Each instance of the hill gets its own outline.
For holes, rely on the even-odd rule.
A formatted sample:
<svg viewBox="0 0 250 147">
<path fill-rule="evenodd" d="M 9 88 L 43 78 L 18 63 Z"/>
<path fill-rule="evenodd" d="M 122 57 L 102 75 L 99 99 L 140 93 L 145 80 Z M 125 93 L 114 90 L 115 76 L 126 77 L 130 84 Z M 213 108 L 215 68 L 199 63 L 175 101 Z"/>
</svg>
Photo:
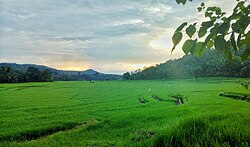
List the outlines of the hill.
<svg viewBox="0 0 250 147">
<path fill-rule="evenodd" d="M 60 70 L 42 65 L 30 64 L 25 64 L 7 63 L 0 63 L 0 67 L 10 67 L 14 70 L 21 72 L 25 72 L 29 67 L 34 67 L 42 71 L 47 69 L 48 70 L 53 74 L 54 80 L 60 80 L 64 81 L 75 80 L 117 80 L 122 78 L 122 76 L 113 74 L 109 74 L 101 73 L 92 69 L 90 69 L 83 71 L 70 71 Z"/>
<path fill-rule="evenodd" d="M 186 55 L 181 58 L 167 61 L 167 62 L 153 66 L 145 68 L 142 70 L 137 70 L 131 73 L 124 74 L 124 78 L 134 80 L 141 80 L 164 79 L 175 78 L 208 77 L 250 77 L 250 62 L 249 60 L 243 63 L 238 58 L 234 58 L 233 61 L 229 61 L 221 54 L 215 50 L 208 50 L 201 56 L 203 57 L 198 58 L 195 56 L 190 54 Z"/>
</svg>

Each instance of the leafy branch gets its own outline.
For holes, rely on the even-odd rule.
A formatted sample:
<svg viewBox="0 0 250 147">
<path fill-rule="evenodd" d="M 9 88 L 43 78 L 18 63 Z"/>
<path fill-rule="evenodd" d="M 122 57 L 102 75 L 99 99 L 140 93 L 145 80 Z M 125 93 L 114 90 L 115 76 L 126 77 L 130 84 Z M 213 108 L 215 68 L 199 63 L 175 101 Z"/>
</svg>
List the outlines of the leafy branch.
<svg viewBox="0 0 250 147">
<path fill-rule="evenodd" d="M 230 61 L 237 57 L 244 61 L 248 59 L 250 55 L 250 31 L 247 30 L 250 23 L 250 8 L 249 1 L 245 0 L 236 0 L 238 4 L 234 7 L 233 12 L 230 16 L 224 16 L 227 14 L 221 10 L 221 8 L 216 6 L 212 7 L 207 7 L 203 1 L 198 8 L 197 7 L 198 12 L 204 13 L 205 18 L 208 18 L 208 21 L 203 21 L 198 29 L 197 22 L 190 24 L 186 22 L 182 23 L 175 31 L 172 37 L 173 47 L 171 53 L 175 50 L 176 46 L 180 43 L 183 37 L 183 34 L 186 34 L 189 38 L 183 43 L 182 49 L 186 55 L 190 53 L 200 57 L 204 52 L 208 48 L 213 48 L 223 53 Z M 185 5 L 188 0 L 176 0 L 177 3 Z"/>
</svg>

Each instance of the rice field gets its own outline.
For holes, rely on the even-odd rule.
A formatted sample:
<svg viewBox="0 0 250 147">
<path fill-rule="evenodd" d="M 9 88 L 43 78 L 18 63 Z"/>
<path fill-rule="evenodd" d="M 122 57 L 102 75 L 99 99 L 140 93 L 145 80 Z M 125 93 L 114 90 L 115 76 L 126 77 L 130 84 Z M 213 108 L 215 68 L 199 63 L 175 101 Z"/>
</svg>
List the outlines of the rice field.
<svg viewBox="0 0 250 147">
<path fill-rule="evenodd" d="M 250 79 L 216 78 L 200 78 L 198 81 L 194 79 L 182 80 L 148 81 L 96 81 L 92 83 L 86 81 L 39 83 L 0 84 L 0 146 L 196 146 L 249 146 L 250 140 L 250 103 L 248 99 L 244 100 L 218 96 L 222 92 L 231 92 L 250 96 L 250 92 L 239 84 Z M 181 96 L 185 99 L 183 104 L 177 105 L 177 99 L 172 96 Z"/>
</svg>

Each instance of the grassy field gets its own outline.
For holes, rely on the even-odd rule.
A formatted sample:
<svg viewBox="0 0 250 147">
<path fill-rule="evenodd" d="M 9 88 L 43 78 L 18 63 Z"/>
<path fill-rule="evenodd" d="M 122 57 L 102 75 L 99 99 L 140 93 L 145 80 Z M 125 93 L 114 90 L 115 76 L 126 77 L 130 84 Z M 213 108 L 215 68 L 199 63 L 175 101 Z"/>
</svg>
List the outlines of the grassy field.
<svg viewBox="0 0 250 147">
<path fill-rule="evenodd" d="M 231 92 L 242 93 L 250 95 L 250 91 L 243 88 L 240 84 L 241 81 L 245 81 L 249 79 L 204 78 L 198 81 L 194 80 L 140 81 L 110 81 L 90 83 L 85 81 L 79 82 L 28 83 L 18 84 L 0 84 L 0 146 L 110 146 L 191 146 L 195 145 L 202 146 L 250 146 L 250 102 L 246 101 L 233 99 L 219 96 L 219 92 Z M 177 106 L 174 99 L 169 96 L 174 94 L 184 95 L 187 101 L 185 104 Z M 141 103 L 138 99 L 142 97 L 148 103 Z M 159 99 L 155 99 L 151 96 L 156 95 Z"/>
</svg>

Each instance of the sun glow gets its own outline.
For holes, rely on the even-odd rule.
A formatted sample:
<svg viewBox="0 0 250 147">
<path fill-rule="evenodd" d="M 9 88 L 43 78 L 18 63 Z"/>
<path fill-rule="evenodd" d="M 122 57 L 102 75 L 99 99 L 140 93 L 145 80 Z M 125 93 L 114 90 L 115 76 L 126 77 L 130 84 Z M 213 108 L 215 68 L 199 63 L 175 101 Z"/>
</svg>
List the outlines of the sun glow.
<svg viewBox="0 0 250 147">
<path fill-rule="evenodd" d="M 62 68 L 57 68 L 63 70 L 77 71 L 82 71 L 87 69 L 80 67 L 64 67 Z"/>
<path fill-rule="evenodd" d="M 172 43 L 171 38 L 173 34 L 174 30 L 172 29 L 165 29 L 167 30 L 163 30 L 158 34 L 154 37 L 153 37 L 149 43 L 149 46 L 154 49 L 157 50 L 161 50 L 168 54 L 171 54 L 171 56 L 171 58 L 178 58 L 183 56 L 184 54 L 178 47 L 172 54 L 171 53 Z"/>
<path fill-rule="evenodd" d="M 169 42 L 169 37 L 171 41 L 171 39 L 170 36 L 171 36 L 170 34 L 171 30 L 165 30 L 156 35 L 156 37 L 152 38 L 150 42 L 149 41 L 149 46 L 153 48 L 153 49 L 160 50 L 170 50 L 171 48 L 171 42 L 170 40 Z"/>
<path fill-rule="evenodd" d="M 61 63 L 56 63 L 52 64 L 54 63 L 48 65 L 48 66 L 52 67 L 56 67 L 54 68 L 62 70 L 79 71 L 83 71 L 86 70 L 90 68 L 90 66 L 85 63 L 79 62 L 63 62 Z"/>
<path fill-rule="evenodd" d="M 119 63 L 120 66 L 123 66 L 121 67 L 127 70 L 125 71 L 134 71 L 139 69 L 143 69 L 151 66 L 153 65 L 148 63 L 143 63 L 139 64 L 141 63 L 135 64 L 123 63 Z"/>
</svg>

